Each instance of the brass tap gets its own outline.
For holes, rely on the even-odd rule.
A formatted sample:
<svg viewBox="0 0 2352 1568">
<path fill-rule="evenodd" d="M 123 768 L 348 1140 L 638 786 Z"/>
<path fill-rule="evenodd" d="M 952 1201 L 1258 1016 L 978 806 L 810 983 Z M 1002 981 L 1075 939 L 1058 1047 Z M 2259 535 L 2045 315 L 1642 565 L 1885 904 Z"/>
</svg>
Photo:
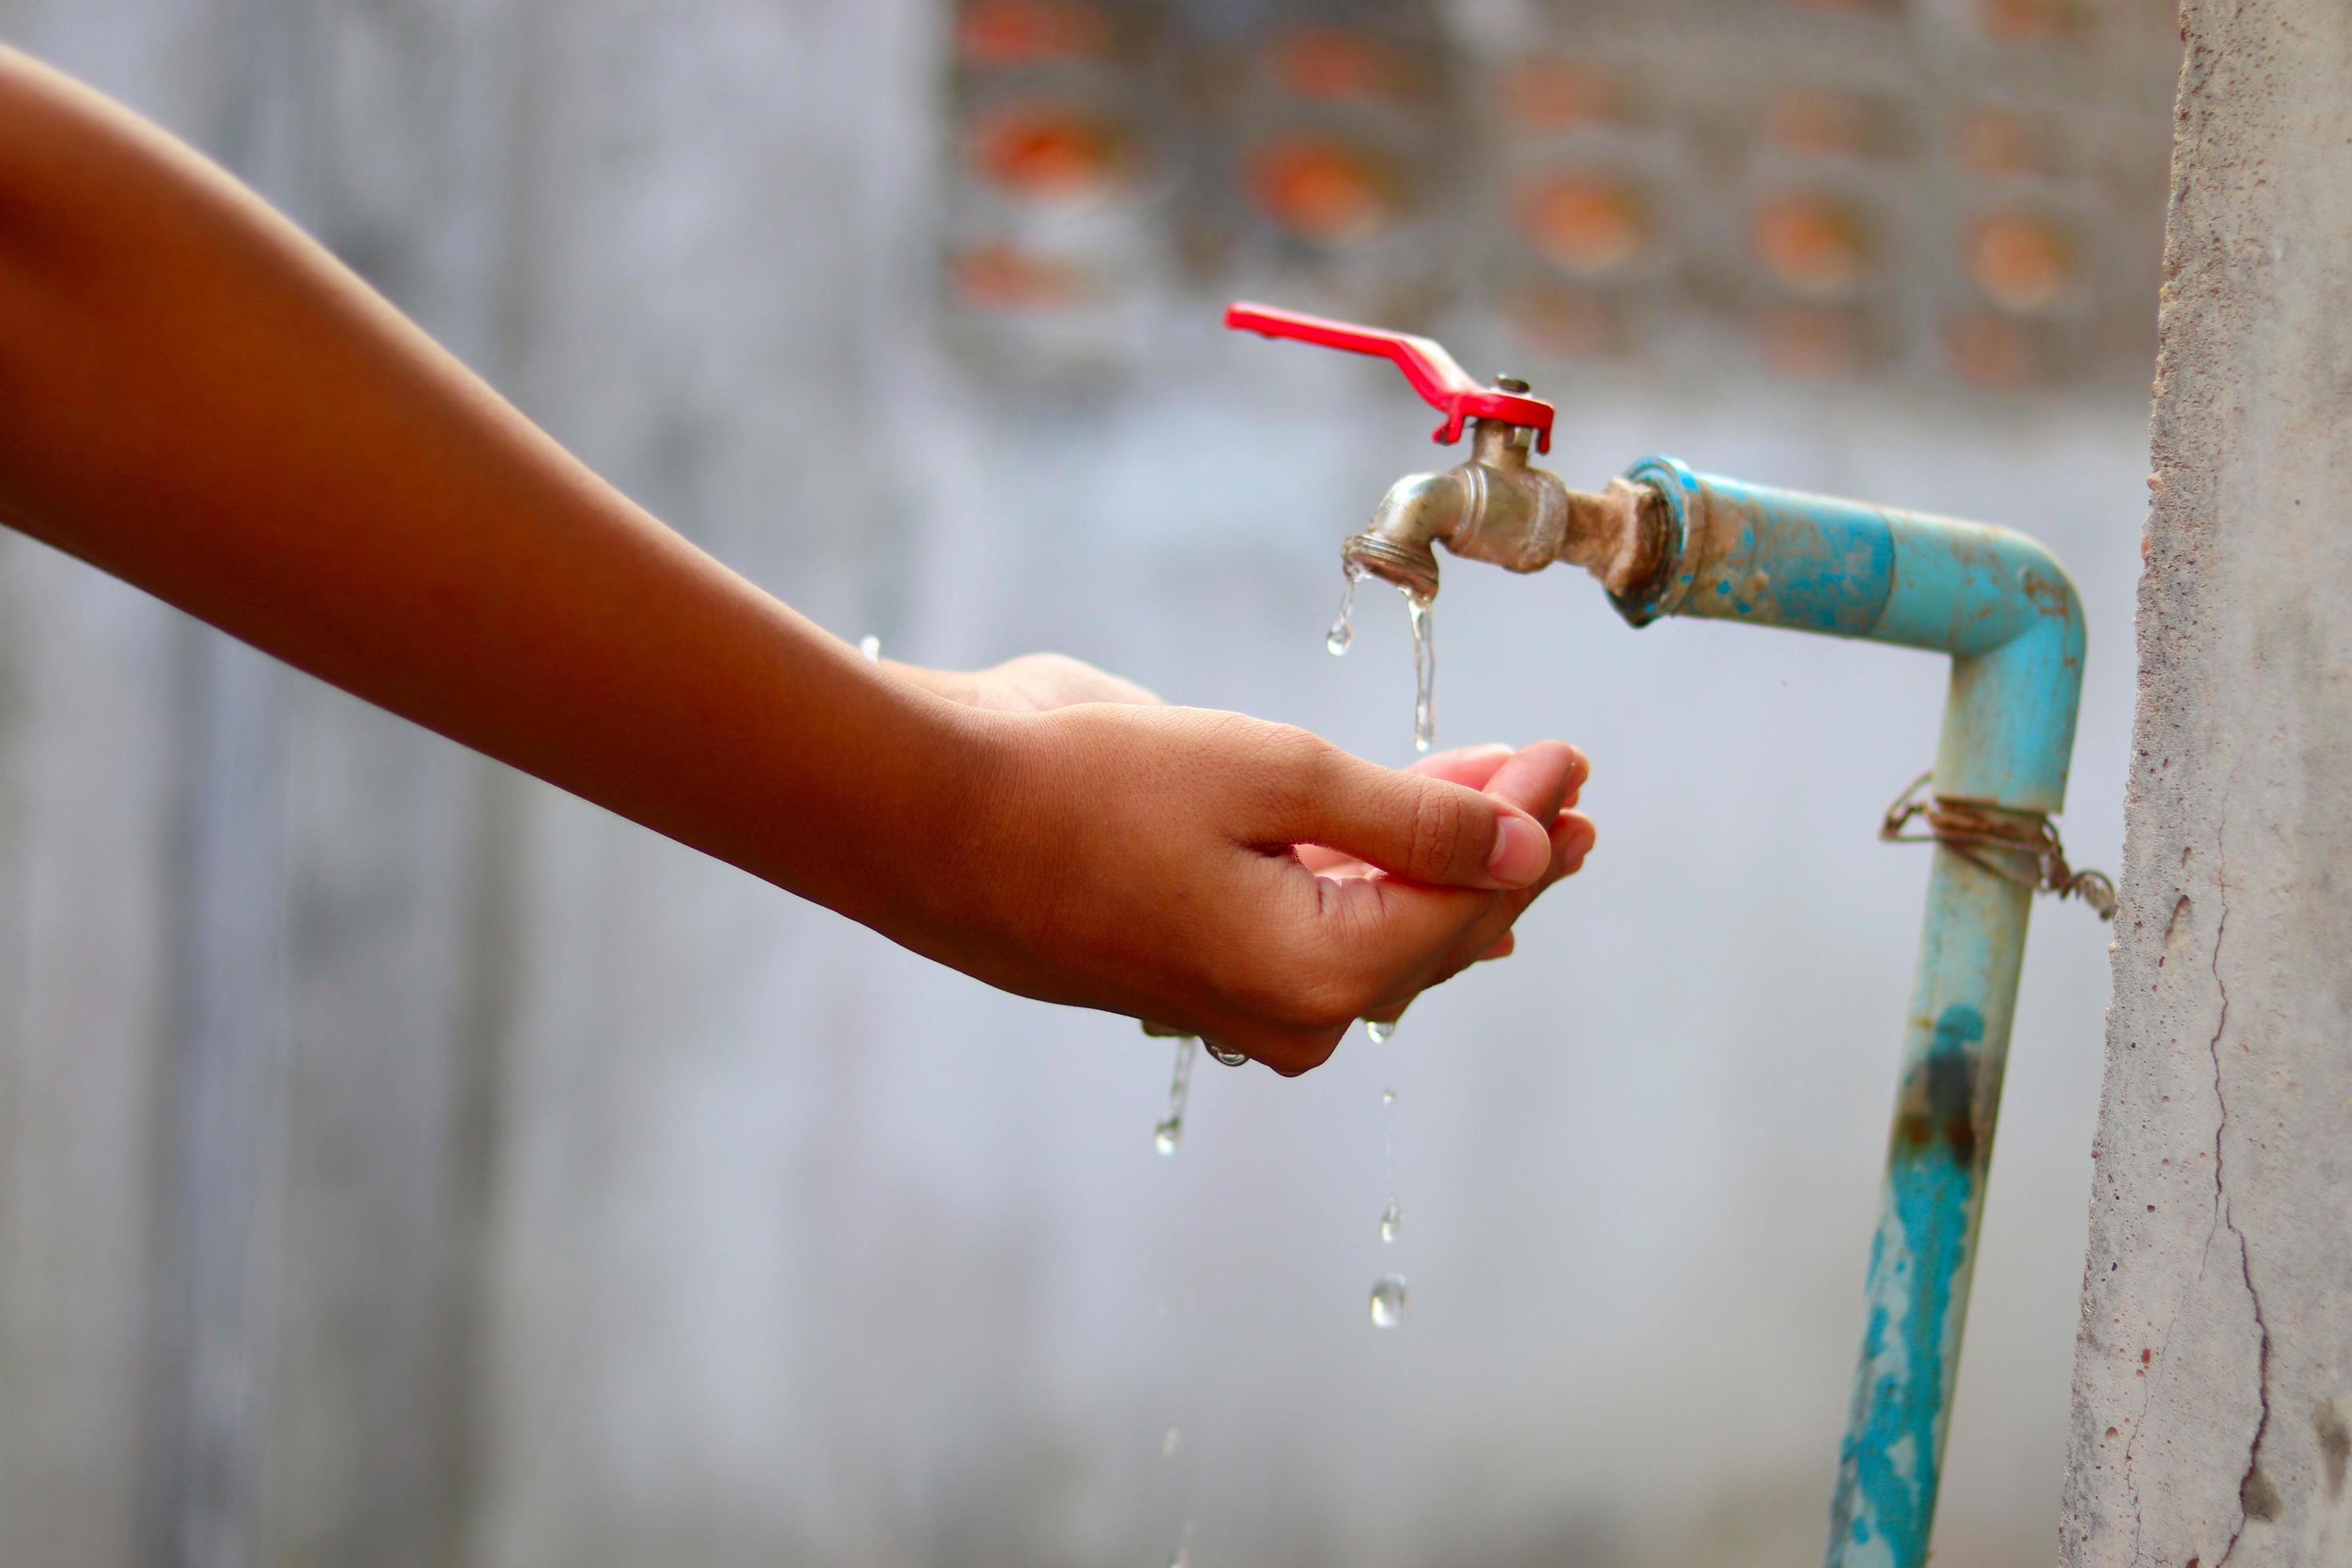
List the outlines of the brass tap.
<svg viewBox="0 0 2352 1568">
<path fill-rule="evenodd" d="M 1561 559 L 1584 567 L 1621 597 L 1646 584 L 1664 563 L 1667 526 L 1661 500 L 1649 487 L 1617 479 L 1598 494 L 1570 490 L 1552 473 L 1530 463 L 1530 447 L 1547 451 L 1556 411 L 1550 404 L 1530 396 L 1528 382 L 1504 375 L 1483 388 L 1440 345 L 1426 338 L 1237 301 L 1225 311 L 1228 327 L 1391 360 L 1422 397 L 1444 416 L 1434 439 L 1455 442 L 1467 423 L 1473 434 L 1473 456 L 1443 473 L 1414 473 L 1395 482 L 1375 510 L 1369 528 L 1344 542 L 1341 559 L 1350 574 L 1376 575 L 1423 601 L 1434 599 L 1441 579 L 1433 545 L 1442 541 L 1454 553 L 1530 574 Z"/>
<path fill-rule="evenodd" d="M 1661 555 L 1659 529 L 1644 515 L 1651 492 L 1619 478 L 1599 494 L 1571 490 L 1553 473 L 1529 459 L 1533 433 L 1528 427 L 1482 417 L 1473 423 L 1473 456 L 1451 470 L 1407 475 L 1392 485 L 1374 510 L 1369 527 L 1344 542 L 1341 553 L 1347 569 L 1377 576 L 1424 600 L 1435 598 L 1441 574 L 1433 545 L 1442 542 L 1455 554 L 1529 574 L 1561 560 L 1584 567 L 1615 594 L 1630 591 L 1655 571 Z M 1527 384 L 1503 377 L 1495 384 L 1504 390 L 1524 394 Z"/>
</svg>

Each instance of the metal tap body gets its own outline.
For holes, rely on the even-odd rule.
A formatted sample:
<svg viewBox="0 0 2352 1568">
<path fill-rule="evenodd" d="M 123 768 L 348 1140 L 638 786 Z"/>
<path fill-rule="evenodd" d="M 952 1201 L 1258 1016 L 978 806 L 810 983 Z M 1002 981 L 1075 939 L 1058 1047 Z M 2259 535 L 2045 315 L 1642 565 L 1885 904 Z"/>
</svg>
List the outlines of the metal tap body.
<svg viewBox="0 0 2352 1568">
<path fill-rule="evenodd" d="M 1632 587 L 1651 560 L 1657 536 L 1643 531 L 1635 513 L 1640 492 L 1620 481 L 1598 496 L 1572 491 L 1555 474 L 1530 462 L 1531 429 L 1482 417 L 1473 423 L 1473 454 L 1466 461 L 1443 472 L 1410 474 L 1392 485 L 1374 510 L 1370 525 L 1342 546 L 1343 562 L 1427 599 L 1436 596 L 1441 572 L 1432 546 L 1442 542 L 1455 554 L 1529 574 L 1560 560 L 1585 566 L 1613 590 Z"/>
</svg>

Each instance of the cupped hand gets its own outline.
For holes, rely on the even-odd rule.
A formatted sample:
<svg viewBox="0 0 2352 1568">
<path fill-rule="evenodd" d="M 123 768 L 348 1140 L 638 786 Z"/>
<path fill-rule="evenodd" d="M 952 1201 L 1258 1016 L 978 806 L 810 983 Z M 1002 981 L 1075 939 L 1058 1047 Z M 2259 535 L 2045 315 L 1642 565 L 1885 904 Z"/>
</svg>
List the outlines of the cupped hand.
<svg viewBox="0 0 2352 1568">
<path fill-rule="evenodd" d="M 1222 712 L 1089 700 L 1045 711 L 992 713 L 987 722 L 985 778 L 971 785 L 971 809 L 953 826 L 919 946 L 995 985 L 1050 1000 L 1100 1007 L 1191 1031 L 1292 1075 L 1325 1061 L 1355 1018 L 1393 1016 L 1418 993 L 1507 946 L 1512 921 L 1551 883 L 1579 868 L 1594 840 L 1591 822 L 1566 807 L 1588 771 L 1582 755 L 1560 742 L 1447 753 L 1404 773 L 1368 763 L 1303 731 Z"/>
<path fill-rule="evenodd" d="M 1498 742 L 1439 752 L 1419 759 L 1405 771 L 1412 774 L 1446 781 L 1472 788 L 1486 790 L 1515 755 L 1514 748 Z M 1318 846 L 1298 846 L 1299 861 L 1320 876 L 1340 879 L 1384 876 L 1384 872 L 1357 858 Z M 1507 957 L 1515 949 L 1515 932 L 1507 930 L 1492 946 L 1477 955 L 1479 962 Z M 1561 807 L 1576 806 L 1588 769 L 1580 761 Z M 1402 1012 L 1402 1005 L 1366 1016 L 1381 1022 L 1393 1022 Z M 1568 875 L 1581 868 L 1581 853 L 1561 874 Z M 1584 820 L 1586 852 L 1591 847 L 1589 820 Z"/>
</svg>

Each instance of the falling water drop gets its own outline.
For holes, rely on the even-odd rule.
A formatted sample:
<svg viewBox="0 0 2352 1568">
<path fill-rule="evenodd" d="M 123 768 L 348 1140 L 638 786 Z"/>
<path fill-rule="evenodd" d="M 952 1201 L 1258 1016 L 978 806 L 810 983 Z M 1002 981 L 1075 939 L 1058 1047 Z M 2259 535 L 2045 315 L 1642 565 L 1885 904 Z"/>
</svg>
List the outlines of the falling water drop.
<svg viewBox="0 0 2352 1568">
<path fill-rule="evenodd" d="M 1394 1036 L 1397 1026 L 1397 1020 L 1366 1019 L 1365 1023 L 1366 1036 L 1374 1044 L 1384 1043 Z"/>
<path fill-rule="evenodd" d="M 1189 1078 L 1198 1042 L 1196 1037 L 1190 1036 L 1178 1038 L 1170 1093 L 1169 1115 L 1155 1128 L 1154 1147 L 1162 1157 L 1171 1157 L 1177 1152 L 1181 1138 L 1184 1115 L 1189 1090 Z"/>
<path fill-rule="evenodd" d="M 1338 618 L 1328 630 L 1325 641 L 1326 649 L 1334 657 L 1345 657 L 1352 643 L 1351 614 L 1357 587 L 1365 574 L 1361 567 L 1350 564 L 1345 568 L 1345 584 Z"/>
<path fill-rule="evenodd" d="M 1402 1321 L 1410 1308 L 1410 1294 L 1407 1280 L 1402 1275 L 1385 1275 L 1377 1279 L 1371 1289 L 1369 1304 L 1370 1320 L 1375 1326 L 1385 1329 L 1397 1327 Z"/>
<path fill-rule="evenodd" d="M 1427 753 L 1431 749 L 1434 739 L 1433 683 L 1435 658 L 1433 641 L 1433 597 L 1407 590 L 1409 612 L 1413 645 L 1415 678 L 1414 746 L 1417 752 Z"/>
<path fill-rule="evenodd" d="M 1401 1228 L 1401 1214 L 1397 1199 L 1391 1195 L 1381 1217 L 1379 1228 L 1381 1242 L 1385 1245 L 1393 1243 Z"/>
<path fill-rule="evenodd" d="M 1392 1106 L 1395 1102 L 1395 1091 L 1391 1089 L 1383 1089 L 1382 1097 L 1382 1103 L 1384 1107 Z"/>
<path fill-rule="evenodd" d="M 1173 1458 L 1181 1443 L 1181 1429 L 1175 1426 L 1170 1426 L 1166 1430 L 1163 1437 L 1162 1449 L 1163 1458 Z"/>
</svg>

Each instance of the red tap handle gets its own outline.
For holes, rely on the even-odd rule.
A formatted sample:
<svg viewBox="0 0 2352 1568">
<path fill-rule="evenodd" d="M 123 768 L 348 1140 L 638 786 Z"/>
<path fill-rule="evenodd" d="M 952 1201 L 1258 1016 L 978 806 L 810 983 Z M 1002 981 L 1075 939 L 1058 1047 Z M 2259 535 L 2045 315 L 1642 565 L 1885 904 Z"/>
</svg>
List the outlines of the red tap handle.
<svg viewBox="0 0 2352 1568">
<path fill-rule="evenodd" d="M 1223 321 L 1230 329 L 1252 331 L 1270 338 L 1292 338 L 1318 345 L 1391 359 L 1423 398 L 1446 416 L 1433 438 L 1450 444 L 1460 437 L 1465 418 L 1489 418 L 1535 430 L 1538 451 L 1549 452 L 1555 410 L 1548 402 L 1478 384 L 1439 344 L 1429 339 L 1391 331 L 1337 321 L 1239 300 L 1228 306 Z"/>
</svg>

